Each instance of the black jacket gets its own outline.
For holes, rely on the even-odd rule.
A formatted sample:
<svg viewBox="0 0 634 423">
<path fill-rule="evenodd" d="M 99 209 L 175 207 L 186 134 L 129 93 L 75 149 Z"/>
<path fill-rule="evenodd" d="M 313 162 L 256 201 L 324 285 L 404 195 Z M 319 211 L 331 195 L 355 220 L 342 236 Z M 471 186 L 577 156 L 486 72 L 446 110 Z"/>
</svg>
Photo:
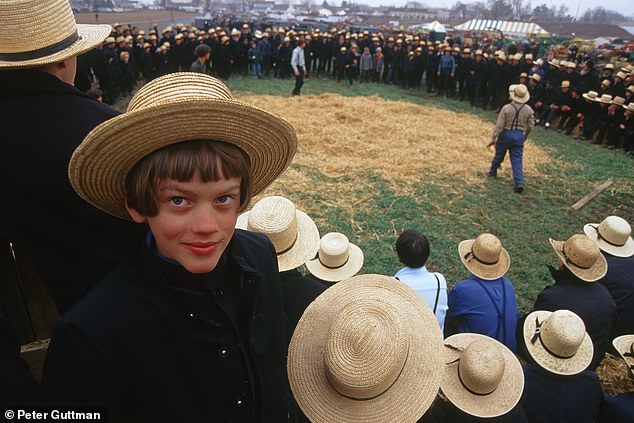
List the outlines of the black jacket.
<svg viewBox="0 0 634 423">
<path fill-rule="evenodd" d="M 3 185 L 4 200 L 0 209 L 0 223 L 16 246 L 21 248 L 30 258 L 37 273 L 54 300 L 60 313 L 64 312 L 80 299 L 126 255 L 137 230 L 132 223 L 110 216 L 88 204 L 77 195 L 69 183 L 67 167 L 72 153 L 89 131 L 99 124 L 119 114 L 115 109 L 101 103 L 49 74 L 32 70 L 0 71 L 0 110 L 2 133 L 0 145 L 0 179 Z"/>
<path fill-rule="evenodd" d="M 64 316 L 55 330 L 45 363 L 42 386 L 45 399 L 57 404 L 108 406 L 111 422 L 288 422 L 291 399 L 286 374 L 286 343 L 284 317 L 275 252 L 269 240 L 263 235 L 237 230 L 218 265 L 212 272 L 198 275 L 189 273 L 179 265 L 166 261 L 145 245 L 139 245 L 129 257 L 96 286 L 94 290 Z"/>
</svg>

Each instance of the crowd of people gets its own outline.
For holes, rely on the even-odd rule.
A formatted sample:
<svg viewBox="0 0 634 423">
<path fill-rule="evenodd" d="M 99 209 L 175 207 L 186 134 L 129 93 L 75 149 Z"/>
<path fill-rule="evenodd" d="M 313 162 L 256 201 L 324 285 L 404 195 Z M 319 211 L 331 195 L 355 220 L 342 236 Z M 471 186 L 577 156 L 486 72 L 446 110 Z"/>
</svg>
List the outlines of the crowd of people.
<svg viewBox="0 0 634 423">
<path fill-rule="evenodd" d="M 555 283 L 541 291 L 530 314 L 519 316 L 513 283 L 507 277 L 512 259 L 499 238 L 489 232 L 460 242 L 456 251 L 469 276 L 449 289 L 443 275 L 425 268 L 432 250 L 425 234 L 407 229 L 394 242 L 401 268 L 394 276 L 361 274 L 365 254 L 344 234 L 332 231 L 322 236 L 311 217 L 286 197 L 266 196 L 249 208 L 253 196 L 261 193 L 290 166 L 298 147 L 296 131 L 285 119 L 236 100 L 223 82 L 203 72 L 174 72 L 151 79 L 132 96 L 126 113 L 120 113 L 74 87 L 78 56 L 92 49 L 111 33 L 108 25 L 76 25 L 68 0 L 23 0 L 0 3 L 0 47 L 0 107 L 5 118 L 5 142 L 0 143 L 0 174 L 11 199 L 0 210 L 0 239 L 32 260 L 32 268 L 51 295 L 61 315 L 50 341 L 40 385 L 31 376 L 8 321 L 13 308 L 0 304 L 0 406 L 30 410 L 65 407 L 85 417 L 93 407 L 106 407 L 108 422 L 204 421 L 235 422 L 371 422 L 375 423 L 488 421 L 523 422 L 606 422 L 631 420 L 634 398 L 631 393 L 605 398 L 594 370 L 612 346 L 632 370 L 634 345 L 634 243 L 629 222 L 615 215 L 586 225 L 565 241 L 549 240 L 559 267 L 551 269 Z M 24 38 L 17 26 L 44 36 Z M 513 91 L 519 101 L 529 94 Z M 133 55 L 118 54 L 123 63 Z M 529 362 L 521 366 L 516 354 Z"/>
<path fill-rule="evenodd" d="M 403 32 L 389 33 L 351 32 L 334 28 L 330 31 L 298 31 L 286 28 L 257 26 L 252 23 L 229 22 L 225 25 L 205 30 L 180 24 L 166 27 L 160 32 L 155 28 L 145 31 L 117 24 L 104 44 L 80 60 L 77 85 L 86 92 L 96 76 L 106 102 L 111 103 L 120 95 L 129 95 L 137 80 L 149 81 L 158 76 L 177 71 L 193 71 L 205 73 L 225 80 L 233 75 L 252 75 L 256 77 L 289 78 L 296 73 L 291 64 L 293 51 L 302 41 L 305 60 L 305 77 L 321 76 L 351 83 L 385 83 L 469 102 L 471 106 L 499 110 L 508 100 L 507 86 L 520 83 L 529 86 L 536 124 L 584 139 L 611 149 L 619 148 L 634 155 L 634 106 L 630 106 L 634 90 L 634 65 L 628 64 L 618 68 L 611 62 L 599 67 L 587 53 L 571 47 L 565 61 L 544 54 L 542 46 L 535 42 L 513 43 L 506 48 L 498 48 L 495 43 L 475 41 L 470 47 L 463 46 L 461 40 L 432 41 L 425 35 L 415 35 Z"/>
</svg>

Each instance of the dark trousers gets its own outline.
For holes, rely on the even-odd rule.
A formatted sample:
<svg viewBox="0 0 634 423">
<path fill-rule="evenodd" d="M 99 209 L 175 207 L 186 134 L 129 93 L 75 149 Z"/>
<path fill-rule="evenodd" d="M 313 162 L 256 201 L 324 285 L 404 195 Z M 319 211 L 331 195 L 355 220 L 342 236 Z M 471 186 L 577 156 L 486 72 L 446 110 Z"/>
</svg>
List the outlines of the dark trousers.
<svg viewBox="0 0 634 423">
<path fill-rule="evenodd" d="M 302 67 L 298 65 L 297 70 L 298 68 L 298 76 L 295 77 L 295 86 L 292 92 L 293 95 L 300 95 L 300 91 L 303 85 L 304 77 L 304 71 Z"/>
</svg>

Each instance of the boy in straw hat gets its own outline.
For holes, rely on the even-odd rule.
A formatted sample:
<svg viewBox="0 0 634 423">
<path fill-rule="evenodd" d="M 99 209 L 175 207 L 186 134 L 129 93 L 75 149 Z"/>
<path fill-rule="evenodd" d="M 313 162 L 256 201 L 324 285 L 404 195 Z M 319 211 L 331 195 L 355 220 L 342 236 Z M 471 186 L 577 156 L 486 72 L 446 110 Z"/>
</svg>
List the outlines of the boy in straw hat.
<svg viewBox="0 0 634 423">
<path fill-rule="evenodd" d="M 566 242 L 550 239 L 550 243 L 558 258 L 560 264 L 559 269 L 548 267 L 556 284 L 547 287 L 538 295 L 532 310 L 554 311 L 560 309 L 571 310 L 582 319 L 594 346 L 594 356 L 590 364 L 590 370 L 594 370 L 601 361 L 609 345 L 610 336 L 617 314 L 616 304 L 605 287 L 595 282 L 604 277 L 607 271 L 607 263 L 596 244 L 584 234 L 572 235 Z"/>
<path fill-rule="evenodd" d="M 449 293 L 448 300 L 448 309 L 445 326 L 445 334 L 450 335 L 456 333 L 478 333 L 489 336 L 503 343 L 512 351 L 516 351 L 516 341 L 515 330 L 517 323 L 517 304 L 514 289 L 511 281 L 504 276 L 510 267 L 510 256 L 497 237 L 489 233 L 483 233 L 476 238 L 460 242 L 458 250 L 462 263 L 471 273 L 470 277 L 456 284 Z"/>
<path fill-rule="evenodd" d="M 534 111 L 527 103 L 530 98 L 529 90 L 524 84 L 509 85 L 510 102 L 502 107 L 499 113 L 491 141 L 486 147 L 495 146 L 495 152 L 488 175 L 496 178 L 498 168 L 503 161 L 508 150 L 512 167 L 514 183 L 514 192 L 519 193 L 523 192 L 524 188 L 523 165 L 523 148 L 526 138 L 532 130 L 534 125 Z"/>
<path fill-rule="evenodd" d="M 130 223 L 116 219 L 88 205 L 77 196 L 68 181 L 67 168 L 72 153 L 89 131 L 102 122 L 119 114 L 116 110 L 81 92 L 72 85 L 75 78 L 77 56 L 100 45 L 110 33 L 110 25 L 77 25 L 70 4 L 64 0 L 21 0 L 0 2 L 0 109 L 3 119 L 0 147 L 0 175 L 7 198 L 21 199 L 17 201 L 4 201 L 0 218 L 0 233 L 4 232 L 17 249 L 29 257 L 35 271 L 53 299 L 58 311 L 62 314 L 78 301 L 112 268 L 122 259 L 133 237 L 134 229 Z M 8 251 L 8 244 L 4 243 L 1 248 Z"/>
<path fill-rule="evenodd" d="M 399 261 L 405 266 L 396 273 L 394 277 L 404 283 L 417 292 L 423 297 L 436 317 L 442 330 L 444 330 L 445 317 L 448 309 L 447 301 L 447 284 L 444 276 L 437 272 L 430 272 L 426 269 L 425 265 L 430 254 L 430 245 L 426 236 L 416 230 L 410 229 L 402 232 L 396 240 L 395 246 Z"/>
<path fill-rule="evenodd" d="M 596 243 L 606 260 L 607 266 L 607 273 L 599 282 L 606 287 L 616 304 L 617 308 L 617 317 L 611 337 L 617 336 L 634 332 L 634 241 L 631 235 L 631 226 L 626 220 L 618 216 L 608 216 L 600 223 L 587 223 L 583 228 L 585 234 Z"/>
<path fill-rule="evenodd" d="M 442 335 L 436 319 L 424 301 L 415 291 L 387 276 L 375 275 L 359 275 L 333 285 L 309 305 L 299 322 L 290 344 L 288 353 L 288 375 L 294 397 L 312 423 L 414 423 L 424 414 L 435 398 L 442 379 Z"/>
<path fill-rule="evenodd" d="M 108 404 L 110 421 L 163 421 L 198 422 L 207 419 L 215 421 L 265 422 L 286 421 L 289 414 L 289 394 L 285 369 L 287 347 L 275 249 L 265 236 L 234 229 L 239 212 L 247 207 L 252 194 L 260 193 L 288 166 L 296 150 L 296 135 L 289 123 L 258 108 L 235 101 L 221 81 L 200 73 L 177 73 L 156 79 L 139 90 L 130 102 L 127 113 L 103 123 L 90 133 L 74 153 L 68 170 L 72 185 L 86 201 L 114 216 L 143 224 L 148 230 L 126 259 L 59 322 L 49 349 L 42 382 L 47 398 L 57 404 Z"/>
<path fill-rule="evenodd" d="M 523 326 L 523 337 L 533 363 L 523 365 L 525 381 L 524 390 L 520 403 L 530 422 L 585 423 L 596 423 L 603 395 L 602 389 L 596 373 L 586 369 L 592 360 L 593 352 L 593 343 L 585 328 L 583 320 L 571 310 L 561 309 L 553 312 L 547 311 L 536 311 L 528 315 Z"/>
</svg>

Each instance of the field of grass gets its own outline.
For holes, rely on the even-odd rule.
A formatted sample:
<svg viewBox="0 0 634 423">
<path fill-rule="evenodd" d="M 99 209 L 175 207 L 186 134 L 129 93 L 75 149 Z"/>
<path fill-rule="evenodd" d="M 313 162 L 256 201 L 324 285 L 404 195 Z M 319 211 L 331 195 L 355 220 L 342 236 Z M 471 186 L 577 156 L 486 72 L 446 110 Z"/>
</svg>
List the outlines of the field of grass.
<svg viewBox="0 0 634 423">
<path fill-rule="evenodd" d="M 381 170 L 372 168 L 333 175 L 324 173 L 318 165 L 298 164 L 297 158 L 283 179 L 286 183 L 294 178 L 302 178 L 302 184 L 284 183 L 273 184 L 263 195 L 285 195 L 314 218 L 322 234 L 331 231 L 342 231 L 365 252 L 364 273 L 394 274 L 399 268 L 393 245 L 400 231 L 409 227 L 420 230 L 430 238 L 432 251 L 427 268 L 442 272 L 451 286 L 468 275 L 457 254 L 457 243 L 489 230 L 500 237 L 512 260 L 509 277 L 515 285 L 520 309 L 529 310 L 536 296 L 544 286 L 552 282 L 546 265 L 556 265 L 556 258 L 548 242 L 549 237 L 562 240 L 575 233 L 581 233 L 584 223 L 601 221 L 606 215 L 615 214 L 634 222 L 634 160 L 620 152 L 610 151 L 537 127 L 529 138 L 553 160 L 539 166 L 540 176 L 527 178 L 525 192 L 520 195 L 513 193 L 508 158 L 501 176 L 494 180 L 486 177 L 489 161 L 477 162 L 456 156 L 451 138 L 446 140 L 446 156 L 437 163 L 437 171 L 421 173 L 419 182 L 412 184 L 410 180 L 402 190 L 398 178 L 386 178 Z M 321 78 L 310 78 L 306 82 L 301 95 L 308 96 L 329 92 L 347 96 L 375 96 L 474 115 L 482 119 L 484 125 L 492 125 L 495 119 L 494 112 L 471 109 L 466 102 L 429 97 L 419 90 L 407 90 L 380 84 L 356 84 L 352 86 Z M 226 82 L 236 97 L 251 97 L 255 95 L 280 96 L 279 102 L 286 101 L 293 87 L 294 80 L 254 79 L 250 77 L 235 77 Z M 444 164 L 461 159 L 462 165 L 473 169 L 481 179 L 480 183 L 472 184 L 443 171 Z M 573 211 L 570 206 L 609 178 L 615 183 L 580 211 Z M 341 112 L 383 119 L 399 119 L 398 115 L 382 115 L 380 111 L 347 109 L 344 101 Z M 306 114 L 321 113 L 318 109 L 305 110 Z M 301 108 L 302 98 L 291 104 Z M 398 139 L 399 133 L 388 135 Z M 404 129 L 409 121 L 402 121 Z M 344 134 L 339 142 L 346 142 Z M 300 156 L 302 140 L 300 135 Z"/>
</svg>

